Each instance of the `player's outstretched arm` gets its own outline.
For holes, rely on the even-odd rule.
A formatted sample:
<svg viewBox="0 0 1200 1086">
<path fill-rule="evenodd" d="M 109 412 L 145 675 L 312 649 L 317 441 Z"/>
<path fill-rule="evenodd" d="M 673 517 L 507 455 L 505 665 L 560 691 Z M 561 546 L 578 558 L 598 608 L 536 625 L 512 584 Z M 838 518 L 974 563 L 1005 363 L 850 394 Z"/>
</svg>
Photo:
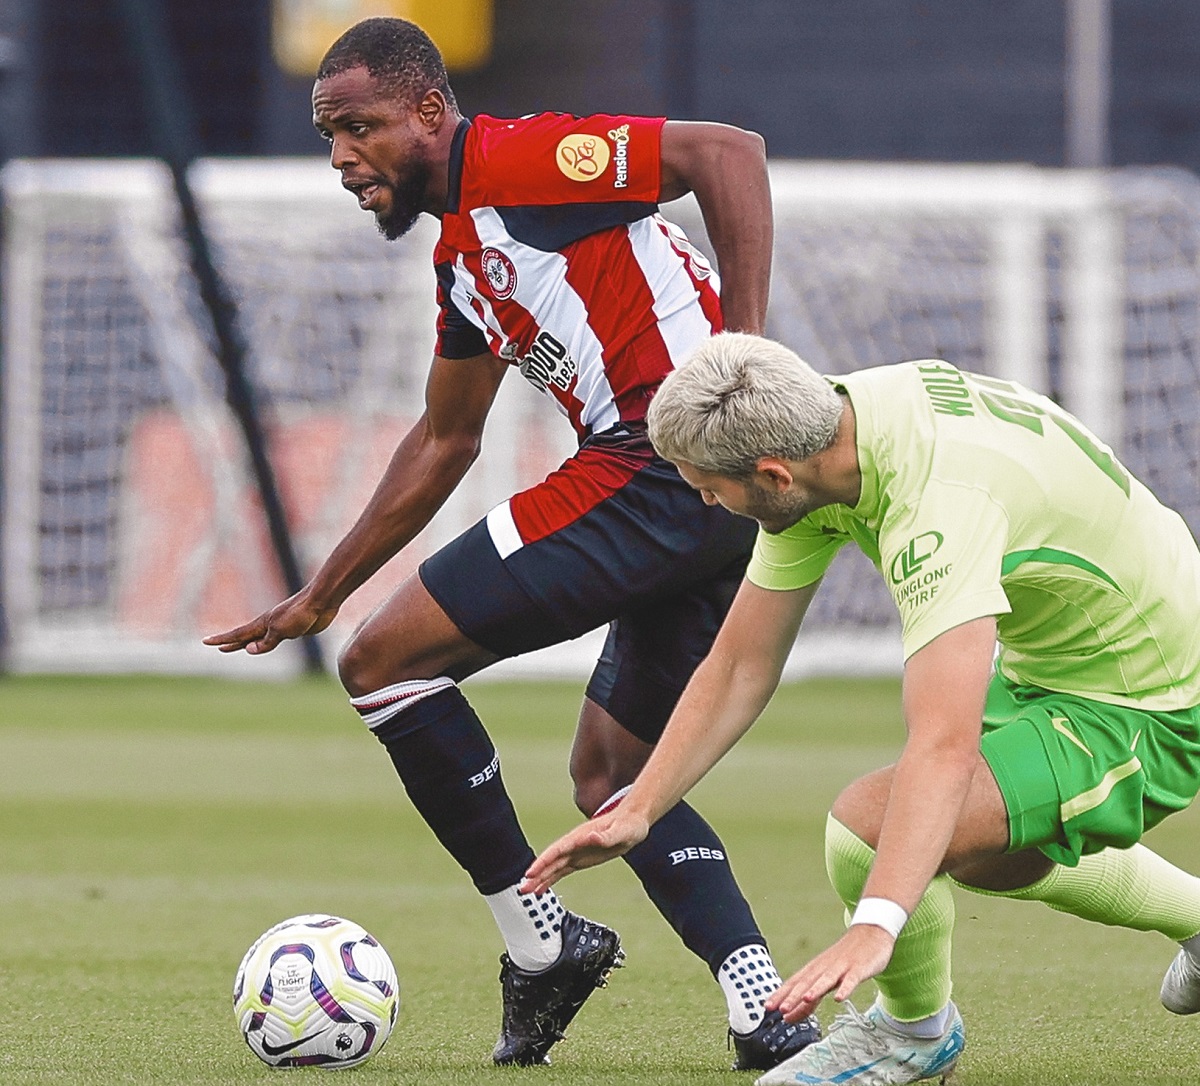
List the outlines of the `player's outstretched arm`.
<svg viewBox="0 0 1200 1086">
<path fill-rule="evenodd" d="M 868 839 L 878 834 L 875 860 L 862 891 L 862 898 L 882 898 L 895 903 L 911 916 L 933 877 L 942 869 L 953 840 L 956 850 L 973 840 L 982 830 L 963 819 L 964 805 L 981 760 L 979 749 L 982 715 L 991 672 L 996 630 L 994 617 L 970 620 L 938 636 L 911 656 L 905 666 L 903 697 L 908 739 L 894 768 L 884 809 L 878 813 L 867 799 L 845 801 L 844 795 L 835 805 L 834 814 Z M 791 977 L 766 1001 L 768 1009 L 778 1009 L 787 1021 L 797 1021 L 811 1013 L 827 994 L 840 1001 L 849 997 L 857 985 L 881 972 L 890 961 L 896 938 L 881 926 L 864 923 L 851 925 L 843 936 Z M 851 804 L 848 812 L 839 809 L 843 801 Z"/>
<path fill-rule="evenodd" d="M 296 594 L 246 624 L 205 638 L 203 642 L 227 653 L 244 649 L 252 655 L 269 651 L 285 640 L 319 632 L 329 625 L 346 599 L 420 532 L 449 497 L 479 453 L 485 421 L 508 365 L 489 353 L 465 359 L 435 358 L 426 386 L 426 411 L 401 441 L 365 509 L 306 586 Z"/>
<path fill-rule="evenodd" d="M 322 608 L 313 602 L 307 587 L 251 621 L 227 631 L 203 638 L 204 644 L 216 647 L 222 652 L 232 652 L 244 649 L 248 654 L 259 654 L 271 651 L 282 641 L 318 633 L 327 627 L 337 614 L 337 607 Z"/>
<path fill-rule="evenodd" d="M 651 756 L 619 807 L 576 828 L 546 848 L 528 869 L 521 892 L 541 892 L 563 876 L 622 855 L 644 838 L 650 826 L 671 808 L 702 778 L 755 722 L 776 688 L 785 662 L 816 585 L 789 592 L 767 591 L 744 580 L 708 656 L 692 676 Z"/>
<path fill-rule="evenodd" d="M 765 144 L 760 135 L 728 125 L 708 122 L 667 121 L 662 130 L 660 200 L 666 202 L 693 191 L 700 207 L 721 275 L 721 305 L 726 330 L 764 334 L 769 290 L 773 240 L 773 216 Z"/>
<path fill-rule="evenodd" d="M 619 807 L 577 827 L 550 845 L 538 856 L 528 872 L 521 893 L 541 893 L 568 874 L 609 861 L 623 855 L 642 841 L 649 832 L 650 823 L 643 817 Z"/>
</svg>

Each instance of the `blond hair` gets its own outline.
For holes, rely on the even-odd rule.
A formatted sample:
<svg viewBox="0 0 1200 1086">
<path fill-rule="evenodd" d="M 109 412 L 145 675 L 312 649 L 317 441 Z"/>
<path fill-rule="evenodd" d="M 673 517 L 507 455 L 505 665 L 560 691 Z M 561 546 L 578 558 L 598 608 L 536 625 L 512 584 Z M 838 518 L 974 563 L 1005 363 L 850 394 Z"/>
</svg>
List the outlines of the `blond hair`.
<svg viewBox="0 0 1200 1086">
<path fill-rule="evenodd" d="M 684 461 L 706 472 L 742 479 L 752 475 L 761 456 L 802 461 L 832 445 L 842 413 L 842 400 L 832 385 L 789 349 L 771 339 L 740 333 L 722 333 L 706 341 L 677 369 L 667 376 L 652 400 L 647 417 L 650 440 L 660 455 L 672 461 Z"/>
</svg>

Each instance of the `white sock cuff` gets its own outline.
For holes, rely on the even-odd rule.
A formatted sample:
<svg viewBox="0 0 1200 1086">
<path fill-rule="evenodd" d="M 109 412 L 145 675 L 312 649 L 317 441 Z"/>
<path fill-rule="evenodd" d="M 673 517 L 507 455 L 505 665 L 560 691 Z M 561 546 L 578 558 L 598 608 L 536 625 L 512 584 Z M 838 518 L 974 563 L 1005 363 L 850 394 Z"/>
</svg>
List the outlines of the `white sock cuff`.
<svg viewBox="0 0 1200 1086">
<path fill-rule="evenodd" d="M 930 1040 L 940 1037 L 946 1032 L 951 1015 L 951 1004 L 947 1003 L 940 1011 L 926 1017 L 911 1021 L 897 1019 L 887 1013 L 877 999 L 875 1006 L 878 1013 L 886 1023 L 898 1032 L 915 1038 Z"/>
<path fill-rule="evenodd" d="M 443 676 L 432 679 L 403 681 L 364 695 L 350 698 L 350 702 L 369 729 L 373 729 L 425 698 L 456 685 L 451 678 Z"/>
<path fill-rule="evenodd" d="M 597 808 L 590 817 L 595 818 L 608 813 L 616 808 L 631 789 L 633 785 L 627 785 L 614 793 Z"/>
</svg>

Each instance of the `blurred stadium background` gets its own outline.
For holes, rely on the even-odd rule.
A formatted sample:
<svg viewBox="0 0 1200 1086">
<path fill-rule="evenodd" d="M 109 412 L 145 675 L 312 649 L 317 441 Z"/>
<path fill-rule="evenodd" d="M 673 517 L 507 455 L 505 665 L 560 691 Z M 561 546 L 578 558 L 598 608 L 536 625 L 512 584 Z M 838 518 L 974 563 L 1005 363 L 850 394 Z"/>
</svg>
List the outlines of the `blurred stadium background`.
<svg viewBox="0 0 1200 1086">
<path fill-rule="evenodd" d="M 3 597 L 4 662 L 11 671 L 194 671 L 294 675 L 307 658 L 290 647 L 260 661 L 221 656 L 198 645 L 201 635 L 256 614 L 324 556 L 361 506 L 399 436 L 418 413 L 432 339 L 432 223 L 389 246 L 337 184 L 310 124 L 311 72 L 329 40 L 360 16 L 392 12 L 423 22 L 444 47 L 463 112 L 511 115 L 542 109 L 652 113 L 729 121 L 764 133 L 772 160 L 778 227 L 770 331 L 827 372 L 928 355 L 1026 382 L 1073 409 L 1200 530 L 1200 375 L 1197 371 L 1200 223 L 1200 8 L 1189 0 L 1018 0 L 966 7 L 951 0 L 744 0 L 735 6 L 708 0 L 222 0 L 0 0 L 0 128 L 3 157 Z M 353 623 L 402 575 L 516 487 L 536 480 L 571 450 L 569 428 L 512 378 L 491 421 L 483 458 L 431 529 L 368 586 L 321 641 L 327 663 Z M 858 555 L 844 554 L 835 566 L 794 658 L 791 674 L 896 672 L 899 642 L 885 588 Z M 593 638 L 501 667 L 500 675 L 584 675 L 599 643 Z M 187 201 L 192 196 L 217 285 L 233 306 L 215 317 L 196 265 Z M 704 244 L 696 210 L 684 202 L 666 209 Z M 231 345 L 245 388 L 228 379 Z"/>
</svg>

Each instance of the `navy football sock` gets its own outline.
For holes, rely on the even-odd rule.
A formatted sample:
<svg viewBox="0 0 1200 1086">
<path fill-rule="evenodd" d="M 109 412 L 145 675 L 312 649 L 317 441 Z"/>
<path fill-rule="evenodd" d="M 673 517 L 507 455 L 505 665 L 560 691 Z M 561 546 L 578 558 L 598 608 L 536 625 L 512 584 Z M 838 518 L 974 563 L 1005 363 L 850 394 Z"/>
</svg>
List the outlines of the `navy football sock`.
<svg viewBox="0 0 1200 1086">
<path fill-rule="evenodd" d="M 652 901 L 689 949 L 707 962 L 714 977 L 731 952 L 749 944 L 766 944 L 748 905 L 735 880 L 722 843 L 704 819 L 685 802 L 680 802 L 652 826 L 647 838 L 623 857 L 642 883 Z"/>
<path fill-rule="evenodd" d="M 519 883 L 534 857 L 503 784 L 496 751 L 484 727 L 456 685 L 446 686 L 415 700 L 402 711 L 373 725 L 373 732 L 387 750 L 413 804 L 445 848 L 466 871 L 481 894 L 493 894 Z"/>
</svg>

